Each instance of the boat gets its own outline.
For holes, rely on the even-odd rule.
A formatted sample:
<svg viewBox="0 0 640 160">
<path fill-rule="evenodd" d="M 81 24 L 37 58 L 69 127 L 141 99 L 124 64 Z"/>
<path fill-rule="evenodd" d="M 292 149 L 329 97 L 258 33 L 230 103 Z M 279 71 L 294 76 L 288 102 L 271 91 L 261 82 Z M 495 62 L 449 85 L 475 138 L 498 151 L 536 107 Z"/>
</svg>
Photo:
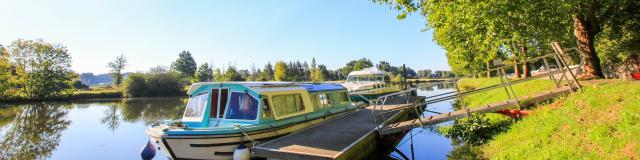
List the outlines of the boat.
<svg viewBox="0 0 640 160">
<path fill-rule="evenodd" d="M 338 84 L 301 84 L 286 82 L 226 82 L 222 83 L 210 82 L 192 84 L 187 93 L 190 97 L 181 119 L 152 124 L 146 131 L 152 141 L 171 159 L 232 159 L 238 150 L 294 132 L 333 118 L 352 112 L 357 107 L 351 103 L 347 89 Z"/>
<path fill-rule="evenodd" d="M 387 76 L 385 71 L 381 71 L 374 67 L 366 68 L 362 70 L 357 71 L 353 71 L 349 73 L 345 82 L 340 85 L 344 86 L 349 91 L 351 99 L 354 101 L 359 102 L 369 103 L 369 100 L 374 99 L 382 95 L 397 92 L 401 90 L 398 86 L 394 86 L 390 84 L 389 76 Z"/>
</svg>

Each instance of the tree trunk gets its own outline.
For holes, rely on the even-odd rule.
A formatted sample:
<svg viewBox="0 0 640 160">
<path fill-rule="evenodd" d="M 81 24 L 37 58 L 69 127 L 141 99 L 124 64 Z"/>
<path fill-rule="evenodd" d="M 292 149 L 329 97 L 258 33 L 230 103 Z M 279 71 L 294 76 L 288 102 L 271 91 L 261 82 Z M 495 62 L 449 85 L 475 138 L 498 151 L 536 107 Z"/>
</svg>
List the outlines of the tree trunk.
<svg viewBox="0 0 640 160">
<path fill-rule="evenodd" d="M 530 66 L 529 66 L 528 62 L 524 61 L 522 65 L 523 75 L 524 78 L 527 78 L 531 76 Z"/>
<path fill-rule="evenodd" d="M 578 77 L 581 79 L 604 78 L 604 75 L 601 68 L 600 61 L 599 57 L 597 55 L 594 44 L 594 38 L 596 34 L 594 26 L 588 24 L 587 19 L 577 15 L 573 15 L 574 27 L 574 34 L 576 38 L 578 48 L 581 52 L 582 62 L 583 63 L 582 67 L 583 73 Z"/>
<path fill-rule="evenodd" d="M 513 59 L 513 61 L 515 64 L 513 66 L 514 75 L 517 79 L 521 78 L 520 75 L 520 66 L 518 64 L 518 58 L 514 58 L 516 59 Z"/>
<path fill-rule="evenodd" d="M 487 67 L 487 78 L 491 78 L 491 66 L 490 62 L 492 61 L 488 61 L 487 63 L 486 61 Z"/>
<path fill-rule="evenodd" d="M 524 43 L 523 46 L 521 48 L 521 54 L 523 58 L 522 60 L 523 60 L 522 68 L 523 74 L 523 78 L 527 78 L 531 76 L 531 72 L 530 71 L 528 62 L 526 62 L 527 52 L 527 48 Z"/>
</svg>

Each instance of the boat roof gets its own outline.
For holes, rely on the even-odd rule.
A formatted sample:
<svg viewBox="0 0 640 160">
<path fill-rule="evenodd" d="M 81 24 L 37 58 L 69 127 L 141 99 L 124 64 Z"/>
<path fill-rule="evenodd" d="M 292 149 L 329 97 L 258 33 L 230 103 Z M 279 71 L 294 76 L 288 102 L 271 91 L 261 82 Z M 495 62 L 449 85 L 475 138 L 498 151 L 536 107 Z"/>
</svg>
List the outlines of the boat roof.
<svg viewBox="0 0 640 160">
<path fill-rule="evenodd" d="M 324 83 L 314 83 L 310 84 L 289 82 L 201 82 L 199 83 L 195 83 L 191 85 L 187 93 L 187 94 L 191 95 L 202 86 L 211 85 L 232 84 L 241 85 L 246 87 L 259 93 L 266 92 L 276 91 L 295 90 L 306 90 L 310 92 L 328 91 L 335 90 L 342 90 L 346 89 L 342 85 L 338 84 Z"/>
<path fill-rule="evenodd" d="M 374 75 L 385 74 L 386 72 L 376 69 L 378 68 L 372 67 L 370 68 L 366 68 L 362 70 L 358 71 L 353 71 L 348 74 L 349 76 L 354 75 Z"/>
<path fill-rule="evenodd" d="M 339 84 L 321 83 L 323 84 L 304 84 L 301 86 L 307 90 L 307 91 L 312 92 L 328 91 L 337 90 L 342 90 L 346 89 L 346 88 Z"/>
</svg>

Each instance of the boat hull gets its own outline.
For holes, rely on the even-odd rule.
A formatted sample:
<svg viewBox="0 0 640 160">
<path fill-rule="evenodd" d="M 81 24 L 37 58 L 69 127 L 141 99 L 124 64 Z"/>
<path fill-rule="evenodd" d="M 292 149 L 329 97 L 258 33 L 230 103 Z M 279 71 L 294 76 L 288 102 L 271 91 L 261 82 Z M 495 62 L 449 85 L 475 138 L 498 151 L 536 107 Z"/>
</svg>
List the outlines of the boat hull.
<svg viewBox="0 0 640 160">
<path fill-rule="evenodd" d="M 153 133 L 159 133 L 155 130 L 162 128 L 152 128 L 147 131 L 151 138 L 169 158 L 174 159 L 232 159 L 234 150 L 241 144 L 251 147 L 252 143 L 248 137 L 242 134 L 207 135 L 177 135 L 155 134 Z M 248 132 L 249 137 L 259 143 L 263 142 L 295 132 L 336 117 L 341 116 L 352 111 L 347 111 L 322 118 L 312 119 L 306 121 L 279 127 L 270 128 L 270 129 Z"/>
</svg>

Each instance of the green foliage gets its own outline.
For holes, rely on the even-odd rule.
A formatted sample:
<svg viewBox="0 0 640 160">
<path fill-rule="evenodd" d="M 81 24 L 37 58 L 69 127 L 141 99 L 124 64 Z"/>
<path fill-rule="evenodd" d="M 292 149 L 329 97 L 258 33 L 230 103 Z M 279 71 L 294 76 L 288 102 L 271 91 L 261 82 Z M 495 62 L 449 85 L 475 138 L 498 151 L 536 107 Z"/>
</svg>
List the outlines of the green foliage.
<svg viewBox="0 0 640 160">
<path fill-rule="evenodd" d="M 608 83 L 586 85 L 581 92 L 575 93 L 564 99 L 560 99 L 551 104 L 535 109 L 533 113 L 512 126 L 510 130 L 500 135 L 483 147 L 485 157 L 496 159 L 633 159 L 640 154 L 640 149 L 637 135 L 640 135 L 640 102 L 637 97 L 640 93 L 640 86 L 637 82 L 623 81 L 616 81 Z"/>
<path fill-rule="evenodd" d="M 130 74 L 124 82 L 123 89 L 123 94 L 128 97 L 146 97 L 169 96 L 174 96 L 184 94 L 181 88 L 180 79 L 177 73 L 161 68 L 156 68 L 147 73 L 136 73 Z"/>
<path fill-rule="evenodd" d="M 190 52 L 188 51 L 182 51 L 179 55 L 178 59 L 174 62 L 173 62 L 171 66 L 172 70 L 173 70 L 178 73 L 179 77 L 184 81 L 188 81 L 194 77 L 197 69 L 197 65 Z"/>
<path fill-rule="evenodd" d="M 287 75 L 287 64 L 283 61 L 278 61 L 277 63 L 276 61 L 274 75 L 274 80 L 279 81 L 286 81 L 288 80 Z"/>
<path fill-rule="evenodd" d="M 385 72 L 389 72 L 391 70 L 391 66 L 389 62 L 385 61 L 380 61 L 378 65 L 376 65 L 378 70 L 385 71 Z"/>
<path fill-rule="evenodd" d="M 73 80 L 72 84 L 73 88 L 78 89 L 89 89 L 89 86 L 86 85 L 81 81 L 77 79 L 78 80 Z"/>
<path fill-rule="evenodd" d="M 10 59 L 15 69 L 15 80 L 12 80 L 16 87 L 26 98 L 33 99 L 45 99 L 62 96 L 68 94 L 71 88 L 70 84 L 71 80 L 75 78 L 75 74 L 70 70 L 71 62 L 71 57 L 64 45 L 49 43 L 42 40 L 24 40 L 20 39 L 12 42 L 8 49 Z"/>
<path fill-rule="evenodd" d="M 213 80 L 213 73 L 214 75 L 212 68 L 210 67 L 208 63 L 204 63 L 199 67 L 197 72 L 196 75 L 196 80 L 199 82 L 208 82 Z"/>
<path fill-rule="evenodd" d="M 119 86 L 121 83 L 123 79 L 122 71 L 127 64 L 127 60 L 125 56 L 124 58 L 124 55 L 120 55 L 113 61 L 108 63 L 107 66 L 108 67 L 110 68 L 110 73 L 112 77 L 113 83 L 117 86 Z"/>
<path fill-rule="evenodd" d="M 426 29 L 432 29 L 434 33 L 434 40 L 445 49 L 449 64 L 454 72 L 458 74 L 469 74 L 481 72 L 486 69 L 487 62 L 498 57 L 521 61 L 542 54 L 551 52 L 549 43 L 556 41 L 561 43 L 561 46 L 575 46 L 576 39 L 588 39 L 586 44 L 577 45 L 583 55 L 583 61 L 594 61 L 584 65 L 599 68 L 598 57 L 605 57 L 603 64 L 618 65 L 630 54 L 638 54 L 640 50 L 638 46 L 640 34 L 640 16 L 637 12 L 640 4 L 633 0 L 608 1 L 600 0 L 586 1 L 580 0 L 558 1 L 529 1 L 525 0 L 507 1 L 496 0 L 482 1 L 451 1 L 429 0 L 422 1 L 414 0 L 372 0 L 379 4 L 390 5 L 392 9 L 400 12 L 398 16 L 401 19 L 414 12 L 420 12 L 427 20 Z M 582 31 L 577 29 L 573 24 L 586 23 L 586 30 Z M 595 42 L 598 52 L 606 52 L 592 55 L 596 51 L 591 51 Z M 572 33 L 586 32 L 586 34 L 575 34 Z M 594 41 L 593 35 L 598 35 Z"/>
<path fill-rule="evenodd" d="M 481 114 L 474 114 L 467 118 L 455 120 L 451 126 L 443 127 L 439 128 L 439 132 L 450 138 L 459 139 L 466 144 L 476 145 L 485 143 L 492 139 L 496 135 L 506 130 L 509 126 L 511 121 L 508 120 L 508 118 L 500 117 L 502 118 L 494 117 L 496 118 L 487 117 L 487 115 Z M 495 115 L 488 115 L 491 116 L 497 116 Z"/>
<path fill-rule="evenodd" d="M 10 93 L 6 93 L 12 88 L 12 84 L 10 82 L 13 76 L 11 72 L 12 72 L 12 67 L 9 61 L 9 55 L 4 46 L 0 45 L 0 97 L 4 97 L 0 99 L 0 100 L 5 99 L 3 98 L 10 95 Z"/>
<path fill-rule="evenodd" d="M 222 75 L 222 79 L 219 81 L 243 81 L 245 80 L 242 75 L 238 72 L 236 68 L 232 66 L 230 66 L 224 71 L 226 72 Z"/>
<path fill-rule="evenodd" d="M 341 69 L 342 75 L 346 76 L 347 75 L 351 72 L 354 71 L 363 70 L 361 69 L 373 67 L 373 64 L 369 59 L 365 58 L 360 58 L 362 59 L 354 60 L 353 60 L 349 62 Z"/>
</svg>

